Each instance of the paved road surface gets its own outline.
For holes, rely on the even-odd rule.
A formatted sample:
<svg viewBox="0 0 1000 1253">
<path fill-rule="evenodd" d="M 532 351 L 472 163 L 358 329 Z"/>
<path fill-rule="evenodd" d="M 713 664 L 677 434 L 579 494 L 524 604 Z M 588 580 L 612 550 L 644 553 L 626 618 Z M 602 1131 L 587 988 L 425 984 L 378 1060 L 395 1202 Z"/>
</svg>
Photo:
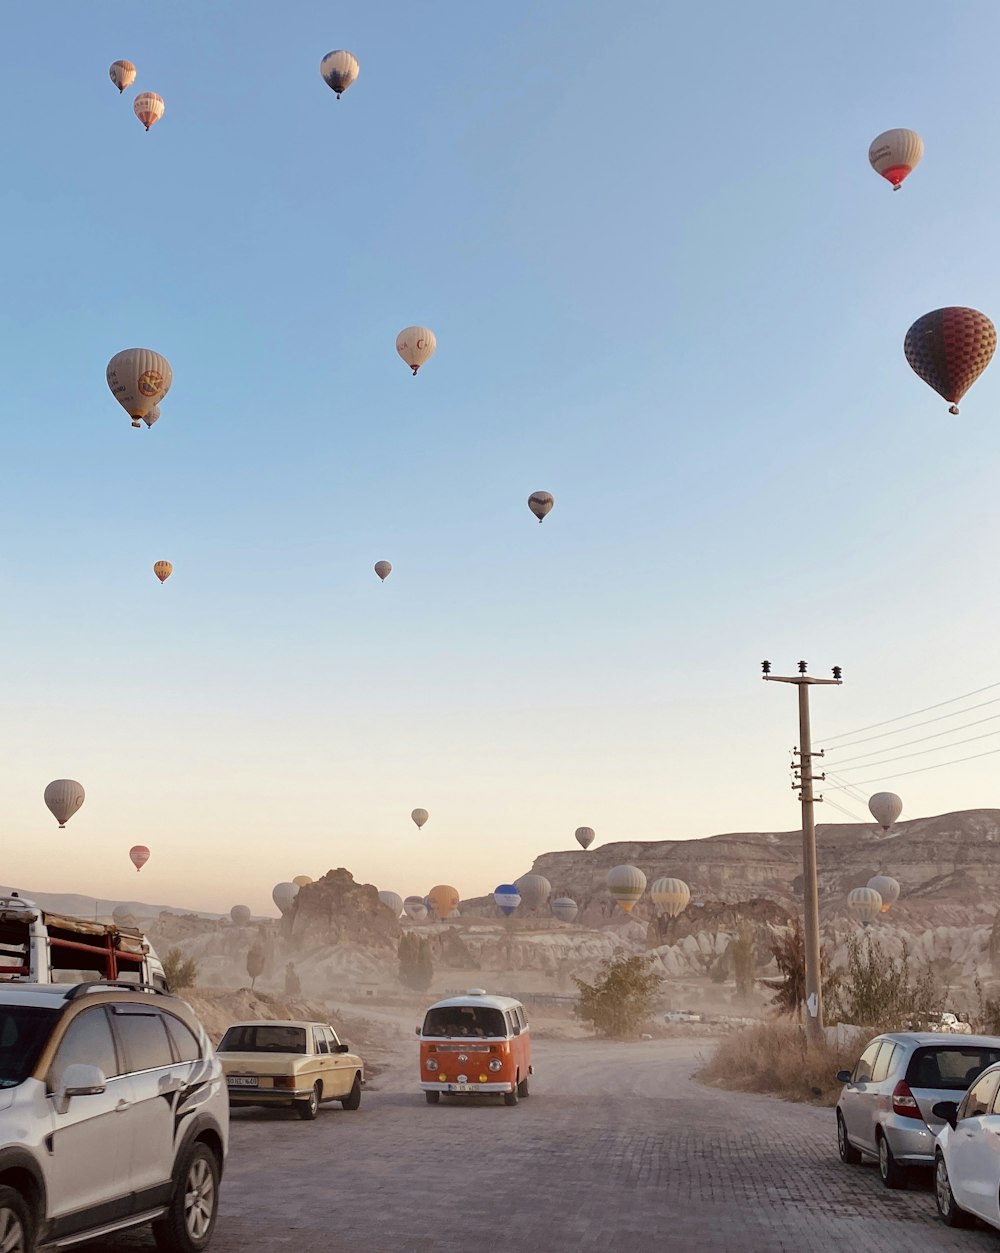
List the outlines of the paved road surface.
<svg viewBox="0 0 1000 1253">
<path fill-rule="evenodd" d="M 884 1190 L 874 1167 L 845 1167 L 837 1158 L 832 1112 L 702 1087 L 690 1079 L 704 1043 L 673 1039 L 622 1046 L 592 1042 L 537 1042 L 532 1097 L 512 1109 L 484 1100 L 428 1106 L 403 1068 L 375 1079 L 356 1114 L 328 1106 L 312 1124 L 280 1111 L 242 1110 L 233 1117 L 232 1145 L 213 1253 L 272 1253 L 297 1249 L 347 1253 L 487 1253 L 610 1253 L 678 1249 L 699 1253 L 831 1253 L 860 1248 L 867 1253 L 923 1253 L 930 1250 L 996 1251 L 998 1237 L 986 1230 L 950 1231 L 938 1220 L 930 1190 L 915 1184 L 907 1193 Z M 152 1247 L 147 1235 L 90 1246 L 90 1253 Z"/>
</svg>

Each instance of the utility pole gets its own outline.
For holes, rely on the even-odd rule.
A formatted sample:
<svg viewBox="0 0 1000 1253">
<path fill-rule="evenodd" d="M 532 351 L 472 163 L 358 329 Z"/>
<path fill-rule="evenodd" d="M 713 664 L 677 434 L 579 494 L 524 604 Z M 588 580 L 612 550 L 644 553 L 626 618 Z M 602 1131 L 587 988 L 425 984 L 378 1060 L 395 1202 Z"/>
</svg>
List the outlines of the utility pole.
<svg viewBox="0 0 1000 1253">
<path fill-rule="evenodd" d="M 793 753 L 800 759 L 794 770 L 798 777 L 792 784 L 793 789 L 798 789 L 801 803 L 803 847 L 805 981 L 807 1014 L 806 1019 L 807 1036 L 814 1039 L 823 1038 L 823 1011 L 819 919 L 819 895 L 814 810 L 814 801 L 822 801 L 822 796 L 814 796 L 813 782 L 825 779 L 825 774 L 813 775 L 812 758 L 824 756 L 823 750 L 812 752 L 809 704 L 809 687 L 813 685 L 840 685 L 842 681 L 841 666 L 832 667 L 832 680 L 807 676 L 807 663 L 799 660 L 797 676 L 779 676 L 771 674 L 771 663 L 765 660 L 762 664 L 763 680 L 794 684 L 798 687 L 799 744 Z"/>
</svg>

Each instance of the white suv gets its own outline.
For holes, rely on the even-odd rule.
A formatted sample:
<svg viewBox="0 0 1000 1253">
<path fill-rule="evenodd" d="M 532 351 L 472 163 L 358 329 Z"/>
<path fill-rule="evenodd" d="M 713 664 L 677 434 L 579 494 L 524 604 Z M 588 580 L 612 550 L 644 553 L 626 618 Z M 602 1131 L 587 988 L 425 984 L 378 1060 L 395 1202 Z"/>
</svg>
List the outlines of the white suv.
<svg viewBox="0 0 1000 1253">
<path fill-rule="evenodd" d="M 218 1210 L 219 1188 L 228 1143 L 229 1103 L 222 1067 L 193 1011 L 180 999 L 134 985 L 95 982 L 75 985 L 0 985 L 0 1248 L 6 1253 L 42 1253 L 150 1223 L 158 1248 L 176 1253 L 199 1253 L 209 1245 Z"/>
</svg>

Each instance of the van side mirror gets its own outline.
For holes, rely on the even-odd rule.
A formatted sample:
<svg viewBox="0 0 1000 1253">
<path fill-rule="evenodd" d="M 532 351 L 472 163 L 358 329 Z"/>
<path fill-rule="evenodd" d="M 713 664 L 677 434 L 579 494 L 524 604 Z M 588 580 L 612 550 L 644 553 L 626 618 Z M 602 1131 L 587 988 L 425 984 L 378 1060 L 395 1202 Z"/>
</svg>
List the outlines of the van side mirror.
<svg viewBox="0 0 1000 1253">
<path fill-rule="evenodd" d="M 945 1100 L 935 1103 L 932 1108 L 932 1114 L 946 1122 L 954 1131 L 957 1123 L 957 1102 Z"/>
<path fill-rule="evenodd" d="M 91 1064 L 75 1063 L 65 1068 L 58 1086 L 55 1091 L 55 1107 L 58 1113 L 65 1114 L 69 1106 L 69 1101 L 73 1097 L 102 1094 L 106 1089 L 106 1077 L 100 1068 Z"/>
<path fill-rule="evenodd" d="M 845 1070 L 840 1070 L 835 1077 L 837 1082 L 844 1084 L 851 1082 L 852 1076 L 852 1072 Z"/>
<path fill-rule="evenodd" d="M 414 1030 L 415 1030 L 415 1035 L 420 1036 L 421 1034 L 421 1028 L 420 1026 L 416 1026 Z"/>
</svg>

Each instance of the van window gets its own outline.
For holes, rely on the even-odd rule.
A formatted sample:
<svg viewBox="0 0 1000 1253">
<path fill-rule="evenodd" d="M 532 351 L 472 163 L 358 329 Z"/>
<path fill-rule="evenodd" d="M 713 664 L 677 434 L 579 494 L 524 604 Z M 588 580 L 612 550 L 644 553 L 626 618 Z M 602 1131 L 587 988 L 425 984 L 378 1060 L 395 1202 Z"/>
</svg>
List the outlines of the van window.
<svg viewBox="0 0 1000 1253">
<path fill-rule="evenodd" d="M 523 1030 L 528 1026 L 526 1014 L 523 1006 L 519 1005 L 516 1008 L 515 1012 L 522 1030 Z"/>
<path fill-rule="evenodd" d="M 494 1038 L 506 1038 L 508 1034 L 508 1023 L 501 1010 L 478 1005 L 457 1006 L 433 1008 L 426 1013 L 422 1032 L 424 1036 L 449 1037 L 472 1036 Z"/>
</svg>

